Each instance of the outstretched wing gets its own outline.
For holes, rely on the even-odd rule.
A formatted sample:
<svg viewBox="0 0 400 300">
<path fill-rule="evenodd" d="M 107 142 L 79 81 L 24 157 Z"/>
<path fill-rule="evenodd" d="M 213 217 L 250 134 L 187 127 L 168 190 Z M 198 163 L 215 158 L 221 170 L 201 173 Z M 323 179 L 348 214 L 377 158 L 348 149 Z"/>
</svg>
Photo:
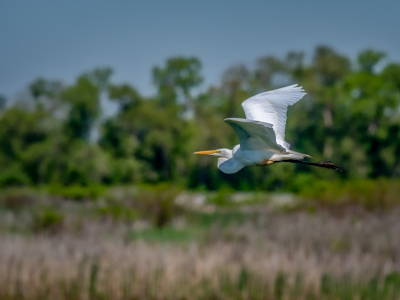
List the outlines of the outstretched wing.
<svg viewBox="0 0 400 300">
<path fill-rule="evenodd" d="M 236 118 L 230 118 L 223 120 L 227 123 L 235 130 L 239 138 L 240 144 L 240 148 L 243 150 L 259 150 L 264 149 L 275 152 L 280 153 L 285 153 L 286 149 L 280 145 L 276 144 L 276 138 L 275 133 L 273 129 L 273 125 L 268 123 L 252 120 Z"/>
<path fill-rule="evenodd" d="M 277 143 L 286 148 L 289 149 L 290 145 L 285 142 L 285 129 L 287 117 L 287 107 L 296 103 L 306 94 L 302 88 L 302 86 L 293 85 L 278 89 L 261 93 L 254 96 L 244 101 L 242 105 L 247 119 L 265 122 L 272 124 L 276 135 L 276 139 Z"/>
</svg>

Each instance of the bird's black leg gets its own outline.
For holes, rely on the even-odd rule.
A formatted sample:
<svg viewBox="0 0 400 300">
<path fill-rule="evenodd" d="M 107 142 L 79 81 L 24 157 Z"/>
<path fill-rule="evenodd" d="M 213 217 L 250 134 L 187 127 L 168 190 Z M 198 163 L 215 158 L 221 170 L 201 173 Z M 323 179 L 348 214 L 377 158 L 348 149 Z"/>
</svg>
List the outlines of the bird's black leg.
<svg viewBox="0 0 400 300">
<path fill-rule="evenodd" d="M 329 161 L 323 161 L 315 163 L 310 162 L 306 162 L 297 160 L 284 160 L 280 161 L 277 162 L 281 162 L 296 163 L 309 165 L 331 169 L 336 170 L 343 173 L 343 170 L 338 166 Z M 276 161 L 275 163 L 277 163 Z"/>
</svg>

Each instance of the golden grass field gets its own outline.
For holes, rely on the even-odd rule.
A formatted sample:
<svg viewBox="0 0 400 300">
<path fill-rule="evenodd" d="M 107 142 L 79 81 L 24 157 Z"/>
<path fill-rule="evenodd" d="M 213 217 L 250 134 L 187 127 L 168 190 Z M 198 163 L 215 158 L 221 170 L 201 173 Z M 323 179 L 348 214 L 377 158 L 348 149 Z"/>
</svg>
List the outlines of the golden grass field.
<svg viewBox="0 0 400 300">
<path fill-rule="evenodd" d="M 180 210 L 161 228 L 154 226 L 151 220 L 111 209 L 108 214 L 103 201 L 82 202 L 44 197 L 20 201 L 20 207 L 3 205 L 0 218 L 0 299 L 220 299 L 400 299 L 400 206 L 382 210 L 369 210 L 356 206 L 337 209 L 287 209 L 288 196 L 277 197 L 275 203 L 284 203 L 285 210 L 269 201 L 262 201 L 224 206 L 206 203 L 201 196 L 187 195 L 177 202 L 185 208 Z M 133 209 L 126 205 L 125 210 Z"/>
</svg>

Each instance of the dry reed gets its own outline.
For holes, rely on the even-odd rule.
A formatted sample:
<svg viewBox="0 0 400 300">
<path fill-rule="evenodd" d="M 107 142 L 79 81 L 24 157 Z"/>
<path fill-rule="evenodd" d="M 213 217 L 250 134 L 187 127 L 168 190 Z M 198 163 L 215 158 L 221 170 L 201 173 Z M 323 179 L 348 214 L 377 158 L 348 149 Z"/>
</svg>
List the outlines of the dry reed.
<svg viewBox="0 0 400 300">
<path fill-rule="evenodd" d="M 67 216 L 61 231 L 30 235 L 0 233 L 0 299 L 197 299 L 309 299 L 337 299 L 345 296 L 362 298 L 366 292 L 369 299 L 397 299 L 400 288 L 400 282 L 396 276 L 400 271 L 400 222 L 398 209 L 382 212 L 372 212 L 350 209 L 338 215 L 323 210 L 317 213 L 298 212 L 287 214 L 267 213 L 260 207 L 245 213 L 249 216 L 242 222 L 232 222 L 226 226 L 216 223 L 205 229 L 200 239 L 179 243 L 161 243 L 144 241 L 130 238 L 130 234 L 138 230 L 134 223 L 103 221 L 84 218 L 78 230 L 71 230 L 76 219 Z M 375 281 L 377 287 L 369 294 L 365 291 Z M 394 284 L 386 287 L 385 279 L 394 277 Z M 8 222 L 17 222 L 10 215 Z M 185 224 L 189 224 L 188 215 Z"/>
</svg>

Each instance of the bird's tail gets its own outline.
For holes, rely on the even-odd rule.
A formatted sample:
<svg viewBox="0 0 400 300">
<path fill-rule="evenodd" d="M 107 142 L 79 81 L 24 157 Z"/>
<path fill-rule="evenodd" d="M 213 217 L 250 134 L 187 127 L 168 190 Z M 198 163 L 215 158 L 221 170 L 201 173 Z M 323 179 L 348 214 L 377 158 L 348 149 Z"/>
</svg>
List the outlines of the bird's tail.
<svg viewBox="0 0 400 300">
<path fill-rule="evenodd" d="M 312 156 L 310 156 L 310 155 L 297 152 L 291 150 L 287 150 L 288 153 L 298 155 L 303 157 L 303 158 L 307 157 L 308 158 L 312 158 Z"/>
</svg>

